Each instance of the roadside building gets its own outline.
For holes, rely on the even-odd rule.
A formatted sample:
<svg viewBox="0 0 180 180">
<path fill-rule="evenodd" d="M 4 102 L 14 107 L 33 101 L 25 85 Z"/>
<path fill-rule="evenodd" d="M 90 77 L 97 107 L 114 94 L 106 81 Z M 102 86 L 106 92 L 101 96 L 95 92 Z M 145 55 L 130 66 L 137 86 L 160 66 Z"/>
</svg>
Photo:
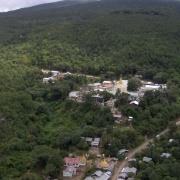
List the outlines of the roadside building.
<svg viewBox="0 0 180 180">
<path fill-rule="evenodd" d="M 120 149 L 122 150 L 119 150 L 117 154 L 120 155 L 125 153 L 129 151 L 125 149 Z"/>
<path fill-rule="evenodd" d="M 122 169 L 121 173 L 128 173 L 126 174 L 131 173 L 136 174 L 137 170 L 135 167 L 126 167 Z"/>
<path fill-rule="evenodd" d="M 84 179 L 85 180 L 95 180 L 93 177 L 89 176 Z"/>
</svg>

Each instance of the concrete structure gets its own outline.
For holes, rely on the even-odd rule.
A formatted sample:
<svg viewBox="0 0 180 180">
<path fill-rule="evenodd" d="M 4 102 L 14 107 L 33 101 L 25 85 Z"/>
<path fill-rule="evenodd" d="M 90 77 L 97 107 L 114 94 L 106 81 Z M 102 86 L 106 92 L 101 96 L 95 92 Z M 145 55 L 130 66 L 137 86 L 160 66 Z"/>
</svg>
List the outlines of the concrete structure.
<svg viewBox="0 0 180 180">
<path fill-rule="evenodd" d="M 128 177 L 127 173 L 121 172 L 118 177 L 117 179 L 123 179 L 123 180 L 128 178 Z"/>
<path fill-rule="evenodd" d="M 131 101 L 130 104 L 137 105 L 138 106 L 139 105 L 139 101 L 133 100 L 135 101 Z"/>
<path fill-rule="evenodd" d="M 69 93 L 69 98 L 73 100 L 77 100 L 75 99 L 79 98 L 80 94 L 79 91 L 73 91 Z"/>
<path fill-rule="evenodd" d="M 56 81 L 58 79 L 59 71 L 55 71 L 47 70 L 42 69 L 41 72 L 42 70 L 43 74 L 47 75 L 48 73 L 52 76 L 43 78 L 43 83 L 49 83 L 51 80 L 53 84 L 55 79 Z"/>
<path fill-rule="evenodd" d="M 122 150 L 118 150 L 120 151 L 116 154 L 120 155 L 126 153 L 124 152 L 128 152 L 128 150 L 124 149 L 120 149 Z"/>
<path fill-rule="evenodd" d="M 54 77 L 58 76 L 59 72 L 60 71 L 51 71 L 53 77 Z"/>
<path fill-rule="evenodd" d="M 128 162 L 136 162 L 136 159 L 132 159 L 134 158 L 130 159 L 129 158 Z"/>
<path fill-rule="evenodd" d="M 43 83 L 49 83 L 51 81 L 53 84 L 54 82 L 54 77 L 49 77 L 47 78 L 43 78 Z"/>
<path fill-rule="evenodd" d="M 65 166 L 70 166 L 79 167 L 79 163 L 81 158 L 79 157 L 74 158 L 66 157 L 64 158 Z"/>
<path fill-rule="evenodd" d="M 71 177 L 76 175 L 76 170 L 77 170 L 74 166 L 70 166 L 68 167 L 64 170 L 63 171 L 63 177 Z"/>
<path fill-rule="evenodd" d="M 85 140 L 86 142 L 90 142 L 90 144 L 93 140 L 94 139 L 90 137 L 86 137 Z"/>
<path fill-rule="evenodd" d="M 73 172 L 72 172 L 68 170 L 63 170 L 63 177 L 70 177 L 70 179 L 73 175 Z"/>
<path fill-rule="evenodd" d="M 129 168 L 131 167 L 126 167 L 122 169 L 121 173 L 131 173 L 136 174 L 137 170 L 137 169 L 133 167 Z"/>
<path fill-rule="evenodd" d="M 147 157 L 143 157 L 142 161 L 147 163 L 153 160 L 152 159 L 152 158 Z"/>
<path fill-rule="evenodd" d="M 100 140 L 100 138 L 94 138 L 94 141 L 91 142 L 91 145 L 94 146 L 99 146 Z"/>
<path fill-rule="evenodd" d="M 103 172 L 99 170 L 95 172 L 92 176 L 101 177 L 103 173 Z"/>
<path fill-rule="evenodd" d="M 110 179 L 111 173 L 112 172 L 107 172 L 103 173 L 103 172 L 99 170 L 95 172 L 92 176 L 92 178 L 94 178 L 96 180 L 106 180 Z"/>
<path fill-rule="evenodd" d="M 84 179 L 85 180 L 96 180 L 92 177 L 89 176 Z"/>
<path fill-rule="evenodd" d="M 161 156 L 162 157 L 168 158 L 171 157 L 171 154 L 167 153 L 162 153 Z"/>
</svg>

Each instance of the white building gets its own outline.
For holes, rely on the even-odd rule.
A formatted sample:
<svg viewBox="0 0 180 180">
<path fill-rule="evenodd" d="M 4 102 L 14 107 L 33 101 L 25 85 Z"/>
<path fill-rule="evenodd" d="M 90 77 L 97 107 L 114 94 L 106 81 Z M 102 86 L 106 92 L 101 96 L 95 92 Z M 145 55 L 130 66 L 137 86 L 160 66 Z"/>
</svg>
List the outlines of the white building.
<svg viewBox="0 0 180 180">
<path fill-rule="evenodd" d="M 47 78 L 43 78 L 43 83 L 49 83 L 51 81 L 53 84 L 54 82 L 54 77 L 49 77 Z"/>
</svg>

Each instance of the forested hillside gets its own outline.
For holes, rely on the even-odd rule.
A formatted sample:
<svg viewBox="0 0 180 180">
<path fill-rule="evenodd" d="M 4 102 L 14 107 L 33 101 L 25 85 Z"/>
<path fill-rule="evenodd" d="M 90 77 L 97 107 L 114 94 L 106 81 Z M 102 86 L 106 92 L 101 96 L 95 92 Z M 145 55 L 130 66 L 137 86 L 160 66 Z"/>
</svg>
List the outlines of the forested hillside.
<svg viewBox="0 0 180 180">
<path fill-rule="evenodd" d="M 179 118 L 180 106 L 180 70 L 180 3 L 173 1 L 137 0 L 104 0 L 89 3 L 77 3 L 62 7 L 59 3 L 50 5 L 34 7 L 0 14 L 0 139 L 0 179 L 27 179 L 31 177 L 38 179 L 49 175 L 54 178 L 58 177 L 63 162 L 62 160 L 68 153 L 86 151 L 88 147 L 87 143 L 80 138 L 80 136 L 92 136 L 101 137 L 106 127 L 107 133 L 103 138 L 104 154 L 114 156 L 119 148 L 132 148 L 142 142 L 144 135 L 151 136 L 166 127 L 169 121 Z M 79 88 L 93 81 L 83 76 L 71 76 L 58 81 L 54 84 L 42 84 L 43 75 L 41 71 L 42 68 L 68 72 L 66 71 L 95 75 L 99 76 L 103 79 L 113 80 L 118 78 L 121 72 L 125 78 L 130 78 L 135 75 L 142 75 L 143 79 L 152 80 L 157 83 L 168 83 L 168 90 L 164 92 L 146 93 L 140 104 L 139 108 L 129 106 L 124 95 L 119 95 L 117 105 L 125 115 L 132 115 L 138 120 L 133 125 L 135 130 L 120 131 L 121 129 L 113 129 L 114 121 L 110 108 L 97 106 L 88 97 L 86 102 L 81 104 L 67 99 L 68 93 Z M 111 142 L 112 146 L 106 147 Z"/>
<path fill-rule="evenodd" d="M 101 1 L 93 3 L 62 8 L 50 8 L 50 9 L 26 12 L 20 10 L 0 15 L 0 27 L 1 53 L 1 58 L 11 60 L 19 59 L 23 57 L 26 63 L 43 68 L 55 68 L 64 71 L 68 70 L 78 72 L 100 75 L 108 74 L 112 78 L 118 76 L 120 71 L 126 74 L 131 74 L 140 73 L 146 78 L 152 78 L 155 76 L 163 76 L 167 81 L 168 73 L 172 75 L 179 67 L 179 34 L 180 30 L 179 17 L 179 2 L 171 5 L 167 3 L 157 3 L 154 1 L 135 1 Z"/>
</svg>

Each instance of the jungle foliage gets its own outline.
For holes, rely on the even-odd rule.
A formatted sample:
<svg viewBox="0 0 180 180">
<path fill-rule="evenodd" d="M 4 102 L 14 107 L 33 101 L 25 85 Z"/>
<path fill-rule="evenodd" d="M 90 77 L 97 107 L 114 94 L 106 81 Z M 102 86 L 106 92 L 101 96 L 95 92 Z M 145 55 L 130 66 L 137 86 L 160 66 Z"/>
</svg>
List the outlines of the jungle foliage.
<svg viewBox="0 0 180 180">
<path fill-rule="evenodd" d="M 19 10 L 6 13 L 0 13 L 0 136 L 0 179 L 27 179 L 31 177 L 35 179 L 40 179 L 44 176 L 49 176 L 56 178 L 61 172 L 64 157 L 73 152 L 80 154 L 88 149 L 89 145 L 80 136 L 102 137 L 105 155 L 115 155 L 120 148 L 133 148 L 143 141 L 143 135 L 151 136 L 166 127 L 169 122 L 179 117 L 180 107 L 179 89 L 180 85 L 180 32 L 180 4 L 176 2 L 165 2 L 149 0 L 141 0 L 137 1 L 131 0 L 126 1 L 120 0 L 106 0 L 67 7 L 51 6 L 47 8 L 31 8 L 27 10 Z M 128 123 L 123 126 L 128 129 L 114 128 L 114 119 L 109 108 L 100 106 L 87 98 L 85 103 L 79 103 L 72 101 L 67 98 L 70 91 L 79 89 L 92 81 L 84 76 L 68 76 L 51 84 L 43 84 L 41 68 L 95 75 L 100 76 L 101 80 L 106 79 L 113 80 L 118 78 L 121 73 L 125 77 L 133 80 L 134 75 L 142 75 L 143 79 L 153 80 L 157 83 L 168 83 L 168 91 L 147 92 L 138 107 L 129 106 L 126 94 L 115 94 L 118 99 L 115 105 L 120 108 L 124 115 L 133 116 L 135 120 L 132 125 L 134 129 L 130 129 Z M 110 97 L 108 93 L 104 94 L 108 101 Z"/>
</svg>

